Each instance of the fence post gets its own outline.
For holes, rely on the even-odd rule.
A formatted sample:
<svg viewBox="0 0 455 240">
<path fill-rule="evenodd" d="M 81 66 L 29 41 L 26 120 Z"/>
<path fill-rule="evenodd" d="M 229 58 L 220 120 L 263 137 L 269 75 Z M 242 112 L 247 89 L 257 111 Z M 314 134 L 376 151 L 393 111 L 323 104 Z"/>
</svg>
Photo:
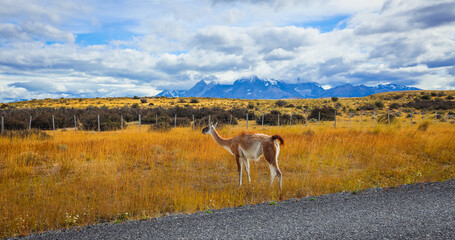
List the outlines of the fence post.
<svg viewBox="0 0 455 240">
<path fill-rule="evenodd" d="M 74 117 L 74 123 L 75 129 L 75 133 L 77 133 L 77 122 L 75 114 Z"/>
<path fill-rule="evenodd" d="M 53 133 L 55 137 L 55 122 L 54 115 L 52 115 L 52 119 Z"/>
<path fill-rule="evenodd" d="M 308 113 L 309 112 L 305 111 L 305 126 L 309 125 L 307 123 L 308 117 Z"/>
<path fill-rule="evenodd" d="M 373 124 L 373 129 L 375 126 L 376 112 L 375 110 L 374 110 Z"/>
<path fill-rule="evenodd" d="M 211 122 L 211 116 L 209 114 L 209 121 L 208 125 L 210 126 Z"/>
<path fill-rule="evenodd" d="M 247 111 L 246 118 L 246 128 L 248 131 L 248 113 Z"/>
<path fill-rule="evenodd" d="M 318 125 L 320 125 L 320 118 L 321 120 L 320 112 L 318 112 Z"/>
<path fill-rule="evenodd" d="M 413 125 L 413 119 L 412 110 L 411 108 L 410 112 L 411 126 Z"/>
<path fill-rule="evenodd" d="M 141 129 L 141 114 L 139 114 L 138 120 L 139 120 L 138 124 L 139 130 L 140 133 Z"/>
<path fill-rule="evenodd" d="M 263 129 L 264 119 L 264 112 L 262 115 L 262 122 L 261 125 Z"/>
<path fill-rule="evenodd" d="M 277 122 L 279 128 L 280 126 L 280 114 L 278 114 L 278 124 Z"/>
<path fill-rule="evenodd" d="M 123 132 L 123 123 L 124 125 L 123 120 L 123 115 L 121 115 L 121 129 Z"/>
<path fill-rule="evenodd" d="M 100 133 L 100 118 L 99 114 L 97 115 L 98 119 L 98 133 Z"/>
<path fill-rule="evenodd" d="M 390 125 L 390 110 L 387 110 L 388 120 L 388 125 Z"/>
<path fill-rule="evenodd" d="M 291 112 L 289 125 L 292 125 L 292 112 Z"/>
<path fill-rule="evenodd" d="M 176 128 L 177 114 L 175 114 L 174 123 L 174 128 Z"/>
<path fill-rule="evenodd" d="M 158 118 L 156 113 L 156 120 L 155 118 L 156 122 L 155 124 L 157 128 L 158 126 Z"/>
<path fill-rule="evenodd" d="M 194 121 L 194 115 L 192 115 L 193 122 L 192 123 L 192 130 L 194 130 L 194 123 L 195 119 Z"/>
<path fill-rule="evenodd" d="M 336 129 L 336 111 L 335 109 L 334 122 L 334 126 Z"/>
<path fill-rule="evenodd" d="M 1 134 L 5 133 L 4 132 L 4 116 L 2 116 L 1 119 Z"/>
<path fill-rule="evenodd" d="M 29 128 L 29 130 L 31 130 L 32 116 L 30 115 Z"/>
<path fill-rule="evenodd" d="M 230 127 L 232 124 L 232 115 L 231 113 L 230 120 Z"/>
</svg>

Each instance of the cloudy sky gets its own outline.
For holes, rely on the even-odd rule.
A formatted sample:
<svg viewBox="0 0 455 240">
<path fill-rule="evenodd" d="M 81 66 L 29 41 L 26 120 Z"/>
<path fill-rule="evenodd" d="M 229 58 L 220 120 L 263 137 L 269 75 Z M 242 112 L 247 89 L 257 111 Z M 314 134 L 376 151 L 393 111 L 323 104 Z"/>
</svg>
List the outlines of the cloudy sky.
<svg viewBox="0 0 455 240">
<path fill-rule="evenodd" d="M 128 96 L 151 96 L 164 89 L 187 89 L 202 79 L 211 79 L 223 84 L 231 83 L 238 78 L 256 75 L 261 78 L 276 79 L 288 82 L 316 82 L 326 87 L 335 86 L 344 83 L 374 85 L 381 83 L 395 83 L 427 89 L 455 89 L 455 0 L 394 0 L 390 1 L 376 0 L 197 0 L 121 0 L 117 1 L 85 0 L 0 0 L 0 102 L 34 98 Z"/>
</svg>

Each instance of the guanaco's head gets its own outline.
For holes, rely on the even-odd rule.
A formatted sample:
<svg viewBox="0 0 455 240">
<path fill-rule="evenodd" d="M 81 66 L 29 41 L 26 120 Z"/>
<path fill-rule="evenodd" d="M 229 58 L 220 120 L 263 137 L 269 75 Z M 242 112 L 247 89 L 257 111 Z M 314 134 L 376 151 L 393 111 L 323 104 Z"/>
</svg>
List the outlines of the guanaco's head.
<svg viewBox="0 0 455 240">
<path fill-rule="evenodd" d="M 218 123 L 212 124 L 214 123 L 209 123 L 209 126 L 205 127 L 202 131 L 203 134 L 211 134 L 211 131 L 215 129 Z"/>
</svg>

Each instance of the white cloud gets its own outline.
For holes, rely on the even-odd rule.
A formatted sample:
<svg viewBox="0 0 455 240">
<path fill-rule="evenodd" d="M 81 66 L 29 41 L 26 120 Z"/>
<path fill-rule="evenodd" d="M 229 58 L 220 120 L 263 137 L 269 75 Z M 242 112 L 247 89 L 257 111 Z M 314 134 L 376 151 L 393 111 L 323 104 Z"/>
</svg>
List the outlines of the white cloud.
<svg viewBox="0 0 455 240">
<path fill-rule="evenodd" d="M 164 88 L 188 88 L 203 77 L 215 77 L 220 83 L 228 83 L 244 76 L 257 75 L 262 77 L 294 81 L 298 78 L 332 86 L 342 82 L 373 85 L 382 82 L 398 82 L 431 89 L 454 89 L 455 41 L 455 15 L 452 1 L 363 1 L 359 0 L 345 1 L 220 1 L 176 2 L 154 1 L 102 2 L 93 0 L 89 2 L 59 1 L 0 1 L 0 84 L 2 95 L 0 101 L 11 99 L 50 96 L 98 96 L 151 95 Z M 345 15 L 346 27 L 336 27 L 337 23 L 331 23 L 335 29 L 330 31 L 322 31 L 304 24 L 313 21 L 322 21 Z M 80 33 L 93 33 L 93 38 L 102 37 L 108 39 L 105 44 L 87 42 L 83 45 L 76 40 Z M 51 83 L 48 89 L 39 89 L 45 83 Z M 119 37 L 115 33 L 127 34 Z"/>
</svg>

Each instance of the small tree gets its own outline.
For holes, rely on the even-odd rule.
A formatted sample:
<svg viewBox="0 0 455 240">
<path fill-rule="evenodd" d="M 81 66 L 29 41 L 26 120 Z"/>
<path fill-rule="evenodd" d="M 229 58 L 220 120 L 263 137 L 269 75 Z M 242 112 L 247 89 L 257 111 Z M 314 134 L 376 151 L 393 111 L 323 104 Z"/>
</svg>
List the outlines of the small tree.
<svg viewBox="0 0 455 240">
<path fill-rule="evenodd" d="M 337 102 L 339 98 L 337 97 L 331 97 L 332 102 Z"/>
</svg>

